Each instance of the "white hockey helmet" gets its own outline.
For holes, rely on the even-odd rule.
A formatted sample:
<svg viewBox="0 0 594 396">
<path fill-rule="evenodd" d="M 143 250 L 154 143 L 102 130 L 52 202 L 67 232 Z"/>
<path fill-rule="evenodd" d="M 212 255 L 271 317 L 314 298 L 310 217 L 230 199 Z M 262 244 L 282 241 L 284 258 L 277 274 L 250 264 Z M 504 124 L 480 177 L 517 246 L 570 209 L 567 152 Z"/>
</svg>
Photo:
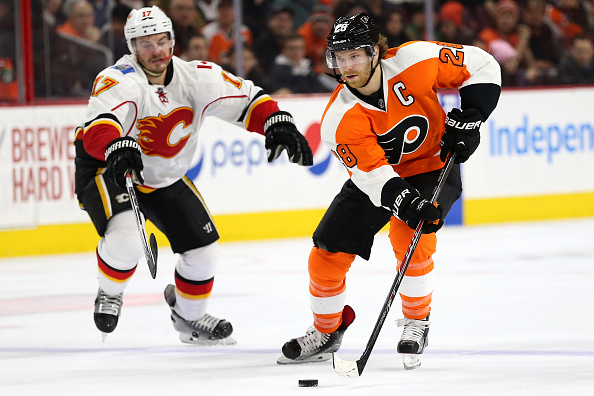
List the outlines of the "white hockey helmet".
<svg viewBox="0 0 594 396">
<path fill-rule="evenodd" d="M 137 9 L 133 9 L 129 14 L 124 29 L 125 36 L 129 50 L 133 54 L 135 54 L 134 47 L 134 39 L 140 37 L 161 33 L 169 33 L 171 42 L 170 47 L 173 48 L 175 40 L 171 19 L 158 7 L 153 5 L 152 7 L 148 7 Z"/>
</svg>

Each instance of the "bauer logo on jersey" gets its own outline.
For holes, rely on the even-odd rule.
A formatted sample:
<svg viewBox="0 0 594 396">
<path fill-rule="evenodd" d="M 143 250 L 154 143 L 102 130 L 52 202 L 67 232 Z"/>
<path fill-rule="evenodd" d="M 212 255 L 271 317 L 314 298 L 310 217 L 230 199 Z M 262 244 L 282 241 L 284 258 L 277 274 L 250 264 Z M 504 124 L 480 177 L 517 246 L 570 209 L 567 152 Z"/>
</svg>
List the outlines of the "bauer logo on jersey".
<svg viewBox="0 0 594 396">
<path fill-rule="evenodd" d="M 165 115 L 160 115 L 157 117 L 148 117 L 138 120 L 137 128 L 140 133 L 138 138 L 138 142 L 142 148 L 143 153 L 149 156 L 159 156 L 165 158 L 171 158 L 178 154 L 185 146 L 190 136 L 191 132 L 185 129 L 192 125 L 194 113 L 191 108 L 185 107 L 180 107 Z"/>
<path fill-rule="evenodd" d="M 116 65 L 111 68 L 118 70 L 123 74 L 125 75 L 126 74 L 135 72 L 134 68 L 131 65 L 127 64 L 119 64 L 121 65 Z"/>
</svg>

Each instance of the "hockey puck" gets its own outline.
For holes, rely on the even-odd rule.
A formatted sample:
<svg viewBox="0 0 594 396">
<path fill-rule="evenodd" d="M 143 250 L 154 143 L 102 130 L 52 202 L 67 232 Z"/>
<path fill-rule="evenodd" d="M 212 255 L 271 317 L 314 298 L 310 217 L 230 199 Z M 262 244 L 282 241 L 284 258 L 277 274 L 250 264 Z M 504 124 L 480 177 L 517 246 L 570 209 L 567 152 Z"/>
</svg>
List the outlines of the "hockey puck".
<svg viewBox="0 0 594 396">
<path fill-rule="evenodd" d="M 299 387 L 317 387 L 318 385 L 318 380 L 316 379 L 303 379 L 298 381 Z"/>
</svg>

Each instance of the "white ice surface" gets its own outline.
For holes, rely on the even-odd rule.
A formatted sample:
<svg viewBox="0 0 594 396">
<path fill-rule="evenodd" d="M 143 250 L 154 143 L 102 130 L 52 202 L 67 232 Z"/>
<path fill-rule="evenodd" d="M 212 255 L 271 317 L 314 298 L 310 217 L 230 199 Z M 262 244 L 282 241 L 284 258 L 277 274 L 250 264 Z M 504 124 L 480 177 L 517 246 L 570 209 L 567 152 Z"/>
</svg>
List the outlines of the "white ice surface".
<svg viewBox="0 0 594 396">
<path fill-rule="evenodd" d="M 448 227 L 439 232 L 438 252 L 435 256 L 436 289 L 434 293 L 430 342 L 419 370 L 405 371 L 394 349 L 401 333 L 393 321 L 402 316 L 398 299 L 394 304 L 362 376 L 353 380 L 336 375 L 330 362 L 301 365 L 280 366 L 275 363 L 283 342 L 303 334 L 312 322 L 309 306 L 307 260 L 311 245 L 310 238 L 260 242 L 221 243 L 222 254 L 208 313 L 231 320 L 235 329 L 236 346 L 200 348 L 181 344 L 169 320 L 169 310 L 161 294 L 166 285 L 173 282 L 173 270 L 176 258 L 166 247 L 160 250 L 157 280 L 152 280 L 143 260 L 126 290 L 119 327 L 103 341 L 92 320 L 93 301 L 97 290 L 95 253 L 0 259 L 0 395 L 310 395 L 474 395 L 594 395 L 594 219 L 475 227 Z M 347 277 L 347 303 L 353 307 L 358 317 L 346 333 L 339 356 L 355 362 L 362 354 L 395 275 L 395 263 L 386 233 L 378 234 L 370 262 L 357 258 Z M 319 379 L 318 388 L 298 388 L 298 379 Z"/>
</svg>

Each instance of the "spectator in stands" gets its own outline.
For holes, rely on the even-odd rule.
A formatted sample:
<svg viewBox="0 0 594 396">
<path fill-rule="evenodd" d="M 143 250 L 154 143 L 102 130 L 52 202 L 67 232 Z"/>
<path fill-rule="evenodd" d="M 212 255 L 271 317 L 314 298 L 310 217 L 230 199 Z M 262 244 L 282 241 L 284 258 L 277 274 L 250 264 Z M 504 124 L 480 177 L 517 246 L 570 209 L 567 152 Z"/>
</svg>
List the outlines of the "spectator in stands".
<svg viewBox="0 0 594 396">
<path fill-rule="evenodd" d="M 110 19 L 110 15 L 113 9 L 116 5 L 113 0 L 88 0 L 94 9 L 95 19 L 94 25 L 101 30 L 102 30 L 105 25 L 109 23 Z"/>
<path fill-rule="evenodd" d="M 32 4 L 33 12 L 38 9 L 38 5 L 42 7 L 42 16 L 43 22 L 53 29 L 67 21 L 62 11 L 62 0 L 34 0 Z"/>
<path fill-rule="evenodd" d="M 593 18 L 594 6 L 591 1 L 567 0 L 556 0 L 551 2 L 547 7 L 547 18 L 561 34 L 562 43 L 567 50 L 573 44 L 573 38 L 584 33 L 590 28 L 594 27 L 590 25 L 589 19 Z"/>
<path fill-rule="evenodd" d="M 4 0 L 0 0 L 0 102 L 16 102 L 18 99 L 18 82 L 16 76 L 16 33 L 14 19 L 14 5 L 12 1 Z"/>
<path fill-rule="evenodd" d="M 196 4 L 199 12 L 205 23 L 206 24 L 218 20 L 218 7 L 220 0 L 196 0 Z"/>
<path fill-rule="evenodd" d="M 529 27 L 519 23 L 520 19 L 520 9 L 517 3 L 512 0 L 499 0 L 495 5 L 492 11 L 493 25 L 485 28 L 478 34 L 478 38 L 485 43 L 489 52 L 493 52 L 492 43 L 496 42 L 499 48 L 502 46 L 501 41 L 507 42 L 514 48 L 515 54 L 513 57 L 513 62 L 517 62 L 517 67 L 509 68 L 509 73 L 513 70 L 515 74 L 511 75 L 509 80 L 503 79 L 502 85 L 523 85 L 522 79 L 523 71 L 529 67 L 533 59 L 532 55 L 529 48 L 529 43 L 531 32 Z M 507 67 L 503 67 L 502 74 Z"/>
<path fill-rule="evenodd" d="M 298 29 L 298 33 L 305 39 L 306 47 L 306 56 L 311 62 L 314 72 L 319 73 L 323 72 L 327 45 L 327 37 L 331 30 L 334 23 L 334 18 L 331 8 L 325 5 L 317 5 L 307 21 Z"/>
<path fill-rule="evenodd" d="M 266 30 L 270 11 L 274 8 L 270 6 L 271 0 L 252 0 L 248 1 L 242 1 L 243 22 L 251 30 L 254 40 L 254 46 L 257 38 Z"/>
<path fill-rule="evenodd" d="M 67 19 L 65 23 L 61 25 L 57 28 L 58 33 L 88 40 L 94 42 L 99 42 L 101 34 L 99 29 L 94 25 L 95 17 L 95 13 L 93 7 L 89 1 L 85 0 L 66 0 L 63 4 L 63 12 Z"/>
<path fill-rule="evenodd" d="M 523 21 L 530 29 L 529 47 L 532 58 L 529 67 L 526 72 L 526 80 L 531 85 L 547 85 L 555 82 L 557 72 L 556 68 L 562 53 L 560 38 L 547 23 L 546 9 L 547 5 L 546 0 L 528 0 L 523 11 Z"/>
<path fill-rule="evenodd" d="M 347 15 L 356 15 L 359 13 L 364 12 L 373 17 L 377 21 L 381 21 L 383 18 L 384 9 L 390 6 L 384 3 L 384 1 L 372 0 L 336 0 L 333 5 L 334 11 L 334 16 L 339 17 Z M 394 1 L 389 1 L 387 2 L 391 3 Z M 398 1 L 399 3 L 403 3 L 402 1 Z"/>
<path fill-rule="evenodd" d="M 209 58 L 212 62 L 219 63 L 222 57 L 230 48 L 233 44 L 235 39 L 234 22 L 234 9 L 232 0 L 220 0 L 218 7 L 218 20 L 209 23 L 202 28 L 201 34 L 207 39 L 209 47 Z M 249 45 L 253 44 L 252 32 L 243 24 L 240 29 L 240 34 L 244 44 Z"/>
<path fill-rule="evenodd" d="M 424 8 L 424 4 L 411 4 L 407 6 L 409 18 L 406 25 L 404 31 L 409 41 L 425 40 L 425 21 L 426 23 Z"/>
<path fill-rule="evenodd" d="M 279 6 L 274 8 L 269 12 L 266 27 L 254 40 L 254 50 L 258 59 L 260 66 L 266 70 L 273 64 L 276 57 L 280 52 L 282 44 L 286 37 L 294 32 L 293 23 L 293 13 L 292 9 L 286 6 Z"/>
<path fill-rule="evenodd" d="M 295 29 L 298 29 L 310 16 L 313 11 L 315 6 L 318 4 L 318 0 L 272 0 L 271 4 L 271 8 L 280 7 L 288 7 L 292 10 L 293 16 L 293 22 Z M 321 0 L 320 3 L 324 3 Z"/>
<path fill-rule="evenodd" d="M 594 45 L 589 37 L 582 35 L 574 38 L 570 53 L 562 58 L 558 70 L 558 82 L 561 84 L 594 84 Z"/>
<path fill-rule="evenodd" d="M 223 68 L 231 73 L 243 78 L 250 80 L 260 87 L 267 91 L 268 91 L 268 86 L 266 74 L 259 64 L 252 48 L 248 46 L 243 47 L 242 65 L 243 71 L 239 76 L 237 68 L 237 60 L 235 54 L 235 48 L 233 45 L 224 57 L 225 61 L 221 65 Z"/>
<path fill-rule="evenodd" d="M 404 20 L 404 10 L 401 8 L 396 8 L 386 12 L 383 19 L 383 23 L 382 32 L 386 37 L 388 41 L 388 45 L 390 48 L 397 47 L 406 42 L 409 41 L 407 37 L 404 32 L 405 21 Z"/>
<path fill-rule="evenodd" d="M 12 0 L 0 0 L 0 58 L 10 58 L 12 63 L 16 64 L 15 60 L 16 50 L 16 28 L 14 20 L 14 5 Z"/>
<path fill-rule="evenodd" d="M 199 34 L 201 29 L 204 25 L 198 13 L 194 0 L 170 0 L 169 7 L 167 13 L 172 22 L 175 38 L 174 55 L 179 56 L 187 49 L 190 38 Z"/>
<path fill-rule="evenodd" d="M 465 9 L 463 4 L 458 1 L 447 1 L 440 8 L 438 16 L 439 18 L 435 40 L 458 44 L 471 45 L 474 39 L 474 34 L 464 26 Z"/>
<path fill-rule="evenodd" d="M 283 44 L 281 52 L 277 57 L 269 73 L 270 92 L 278 94 L 305 93 L 327 92 L 320 82 L 317 75 L 312 68 L 311 61 L 305 56 L 306 50 L 305 39 L 297 33 L 288 36 Z"/>
<path fill-rule="evenodd" d="M 205 37 L 200 34 L 197 35 L 193 36 L 189 39 L 188 45 L 186 49 L 182 54 L 180 58 L 186 61 L 195 60 L 209 61 L 208 54 L 209 50 L 207 41 Z"/>
<path fill-rule="evenodd" d="M 508 42 L 502 39 L 495 39 L 489 43 L 488 50 L 501 66 L 502 82 L 502 86 L 516 86 L 521 85 L 522 75 L 522 71 L 520 67 L 520 58 L 515 48 Z"/>
<path fill-rule="evenodd" d="M 111 49 L 113 55 L 113 59 L 117 60 L 129 52 L 124 34 L 124 27 L 131 9 L 127 6 L 119 3 L 112 11 L 111 23 L 108 23 L 103 30 L 103 33 L 101 39 L 101 43 Z"/>
</svg>

